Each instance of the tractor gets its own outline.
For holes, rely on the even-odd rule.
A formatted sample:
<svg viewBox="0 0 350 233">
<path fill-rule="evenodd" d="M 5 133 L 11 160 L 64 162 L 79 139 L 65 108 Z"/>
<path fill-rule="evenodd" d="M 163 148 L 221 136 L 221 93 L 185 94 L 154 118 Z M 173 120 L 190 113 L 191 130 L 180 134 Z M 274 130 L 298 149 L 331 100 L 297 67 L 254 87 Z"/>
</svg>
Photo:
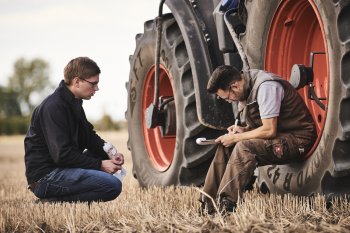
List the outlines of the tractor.
<svg viewBox="0 0 350 233">
<path fill-rule="evenodd" d="M 128 104 L 126 115 L 129 135 L 128 147 L 132 154 L 133 166 L 133 174 L 141 186 L 202 185 L 216 149 L 215 145 L 202 146 L 196 143 L 197 138 L 215 138 L 225 133 L 228 126 L 233 125 L 237 116 L 237 103 L 230 104 L 206 92 L 207 81 L 214 69 L 220 65 L 230 65 L 240 69 L 260 69 L 275 73 L 292 83 L 304 100 L 314 119 L 318 133 L 316 142 L 302 162 L 285 165 L 274 165 L 259 167 L 256 172 L 257 178 L 255 185 L 264 193 L 291 193 L 298 195 L 310 196 L 317 193 L 325 195 L 340 195 L 350 193 L 350 0 L 160 0 L 158 16 L 144 23 L 144 33 L 136 35 L 136 46 L 134 54 L 130 56 L 130 76 L 127 84 Z M 171 12 L 163 14 L 164 3 Z"/>
</svg>

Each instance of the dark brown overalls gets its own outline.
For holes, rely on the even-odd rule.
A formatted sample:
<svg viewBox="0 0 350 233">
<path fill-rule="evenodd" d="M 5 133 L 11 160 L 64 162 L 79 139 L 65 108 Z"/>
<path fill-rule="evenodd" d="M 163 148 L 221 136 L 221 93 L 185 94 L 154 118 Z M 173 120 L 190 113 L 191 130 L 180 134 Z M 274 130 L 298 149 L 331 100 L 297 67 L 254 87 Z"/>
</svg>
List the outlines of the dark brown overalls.
<svg viewBox="0 0 350 233">
<path fill-rule="evenodd" d="M 252 70 L 243 73 L 244 81 L 248 82 L 250 93 L 246 103 L 240 103 L 240 118 L 242 126 L 248 125 L 253 129 L 260 127 L 262 123 L 260 116 L 258 104 L 256 100 L 257 96 L 258 88 L 260 84 L 266 81 L 277 81 L 281 83 L 284 89 L 284 97 L 282 101 L 278 121 L 277 136 L 272 139 L 253 139 L 240 141 L 234 147 L 226 148 L 221 145 L 218 146 L 216 153 L 207 174 L 203 190 L 214 199 L 225 197 L 236 203 L 246 186 L 250 181 L 256 167 L 272 164 L 283 164 L 300 161 L 312 147 L 317 136 L 313 119 L 302 98 L 292 86 L 288 82 L 277 77 L 276 75 L 259 70 Z M 203 201 L 210 203 L 207 197 L 202 196 Z"/>
</svg>

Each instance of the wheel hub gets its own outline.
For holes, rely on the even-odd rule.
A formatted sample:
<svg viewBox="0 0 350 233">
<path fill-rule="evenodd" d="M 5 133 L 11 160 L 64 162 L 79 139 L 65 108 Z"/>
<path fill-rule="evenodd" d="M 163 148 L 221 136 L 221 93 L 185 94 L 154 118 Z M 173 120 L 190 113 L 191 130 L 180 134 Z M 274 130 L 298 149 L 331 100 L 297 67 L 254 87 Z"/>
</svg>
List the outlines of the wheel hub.
<svg viewBox="0 0 350 233">
<path fill-rule="evenodd" d="M 298 89 L 302 88 L 308 84 L 308 83 L 312 83 L 313 79 L 313 72 L 311 67 L 307 67 L 301 64 L 297 64 L 293 65 L 291 73 L 289 82 L 291 83 L 294 88 Z"/>
<path fill-rule="evenodd" d="M 160 106 L 153 106 L 154 90 L 154 84 L 155 66 L 152 66 L 148 72 L 145 79 L 145 83 L 142 95 L 142 111 L 144 114 L 142 115 L 143 135 L 145 144 L 150 162 L 157 171 L 163 172 L 167 170 L 172 163 L 175 149 L 176 139 L 176 115 L 175 117 L 176 110 L 173 96 L 172 79 L 167 70 L 163 65 L 160 65 L 159 86 Z M 163 106 L 161 104 L 168 100 L 172 100 L 173 104 L 169 101 Z"/>
</svg>

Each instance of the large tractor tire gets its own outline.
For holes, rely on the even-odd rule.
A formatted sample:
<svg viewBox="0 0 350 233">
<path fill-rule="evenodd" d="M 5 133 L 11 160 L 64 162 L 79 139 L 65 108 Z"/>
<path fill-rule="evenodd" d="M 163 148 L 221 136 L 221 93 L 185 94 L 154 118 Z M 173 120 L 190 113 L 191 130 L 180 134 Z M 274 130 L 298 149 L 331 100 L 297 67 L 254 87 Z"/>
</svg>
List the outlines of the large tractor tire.
<svg viewBox="0 0 350 233">
<path fill-rule="evenodd" d="M 282 193 L 293 193 L 299 195 L 310 195 L 317 193 L 328 195 L 339 195 L 350 193 L 350 74 L 350 1 L 334 0 L 296 0 L 292 1 L 274 0 L 259 0 L 255 1 L 245 1 L 248 14 L 247 28 L 242 40 L 251 68 L 264 69 L 278 74 L 285 79 L 289 79 L 293 64 L 303 64 L 310 67 L 310 52 L 325 52 L 315 55 L 313 69 L 315 90 L 318 97 L 325 98 L 321 101 L 325 106 L 325 111 L 313 100 L 308 99 L 307 86 L 298 91 L 304 99 L 316 123 L 318 138 L 316 143 L 303 162 L 287 165 L 266 166 L 259 168 L 258 184 L 263 192 Z"/>
<path fill-rule="evenodd" d="M 176 21 L 171 14 L 164 15 L 162 27 L 163 34 L 161 38 L 159 88 L 159 96 L 167 100 L 175 99 L 167 104 L 166 121 L 170 129 L 175 129 L 175 134 L 163 136 L 160 126 L 150 129 L 146 128 L 146 109 L 153 102 L 154 92 L 155 58 L 157 30 L 155 21 L 147 21 L 144 25 L 144 33 L 136 36 L 136 47 L 134 55 L 130 57 L 130 74 L 128 86 L 128 107 L 127 114 L 129 137 L 128 146 L 132 153 L 133 165 L 133 174 L 138 180 L 141 186 L 157 186 L 202 184 L 215 151 L 215 146 L 200 146 L 196 144 L 196 137 L 214 137 L 218 136 L 219 131 L 209 129 L 200 123 L 197 116 L 194 87 L 191 67 L 188 54 L 184 40 Z"/>
</svg>

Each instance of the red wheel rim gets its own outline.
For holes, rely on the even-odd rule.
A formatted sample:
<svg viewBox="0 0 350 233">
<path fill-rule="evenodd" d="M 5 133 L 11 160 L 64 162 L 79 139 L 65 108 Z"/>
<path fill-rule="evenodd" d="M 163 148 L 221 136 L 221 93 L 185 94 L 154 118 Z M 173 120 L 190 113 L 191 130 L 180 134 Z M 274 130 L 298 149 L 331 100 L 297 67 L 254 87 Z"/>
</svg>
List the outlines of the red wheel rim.
<svg viewBox="0 0 350 233">
<path fill-rule="evenodd" d="M 324 127 L 327 114 L 329 78 L 329 72 L 328 55 L 326 43 L 326 38 L 322 21 L 317 9 L 312 1 L 300 0 L 284 1 L 280 4 L 275 13 L 269 32 L 265 56 L 265 70 L 275 73 L 288 80 L 291 72 L 293 64 L 302 64 L 306 66 L 310 66 L 310 52 L 324 52 L 325 54 L 314 56 L 314 82 L 316 95 L 320 98 L 324 98 L 327 100 L 322 100 L 326 107 L 326 111 L 322 110 L 316 103 L 308 98 L 307 87 L 302 88 L 297 92 L 302 96 L 314 119 L 318 135 L 317 142 L 314 147 L 318 144 Z M 310 156 L 313 150 L 309 151 Z"/>
<path fill-rule="evenodd" d="M 166 171 L 172 162 L 174 154 L 176 139 L 176 137 L 162 137 L 161 135 L 160 126 L 153 129 L 147 129 L 146 124 L 145 115 L 147 107 L 153 102 L 154 94 L 154 86 L 155 66 L 152 66 L 148 72 L 146 76 L 142 97 L 142 120 L 143 132 L 144 140 L 148 155 L 150 161 L 155 169 L 161 172 Z M 174 96 L 172 86 L 172 79 L 165 67 L 161 65 L 159 75 L 159 96 L 164 96 L 169 97 Z"/>
</svg>

